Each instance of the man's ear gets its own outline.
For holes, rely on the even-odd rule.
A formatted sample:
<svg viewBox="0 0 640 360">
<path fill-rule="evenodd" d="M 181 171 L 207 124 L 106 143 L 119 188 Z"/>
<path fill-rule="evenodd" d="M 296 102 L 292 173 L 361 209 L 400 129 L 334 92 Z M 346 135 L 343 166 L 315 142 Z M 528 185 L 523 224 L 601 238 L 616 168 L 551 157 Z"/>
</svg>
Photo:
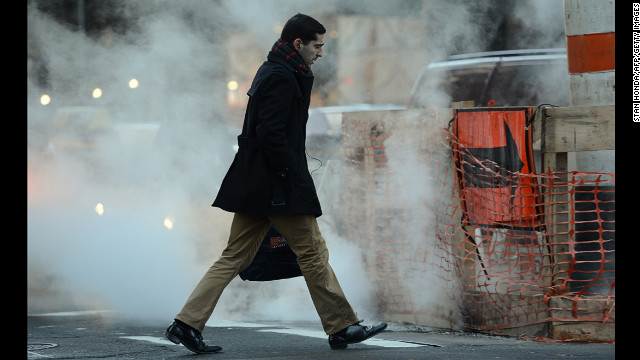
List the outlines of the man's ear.
<svg viewBox="0 0 640 360">
<path fill-rule="evenodd" d="M 300 38 L 296 38 L 293 43 L 293 46 L 295 50 L 299 51 L 301 43 L 302 43 L 302 40 Z"/>
</svg>

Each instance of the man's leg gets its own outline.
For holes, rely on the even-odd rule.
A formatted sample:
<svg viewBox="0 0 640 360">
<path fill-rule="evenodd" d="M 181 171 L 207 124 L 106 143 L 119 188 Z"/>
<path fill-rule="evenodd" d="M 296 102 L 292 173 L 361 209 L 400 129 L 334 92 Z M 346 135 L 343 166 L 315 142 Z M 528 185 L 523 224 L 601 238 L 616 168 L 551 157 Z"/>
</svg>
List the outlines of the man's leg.
<svg viewBox="0 0 640 360">
<path fill-rule="evenodd" d="M 249 266 L 259 247 L 270 225 L 270 221 L 267 217 L 260 215 L 235 214 L 232 223 L 228 244 L 218 260 L 211 266 L 193 291 L 180 312 L 175 319 L 183 322 L 201 332 L 212 313 L 224 289 L 242 270 Z"/>
<path fill-rule="evenodd" d="M 319 229 L 315 215 L 281 214 L 283 215 L 267 215 L 284 238 L 298 258 L 298 262 L 310 293 L 313 302 L 323 325 L 324 330 L 328 335 L 336 333 L 357 322 L 358 318 L 345 296 L 337 279 L 331 267 L 328 262 L 329 256 L 328 250 Z"/>
</svg>

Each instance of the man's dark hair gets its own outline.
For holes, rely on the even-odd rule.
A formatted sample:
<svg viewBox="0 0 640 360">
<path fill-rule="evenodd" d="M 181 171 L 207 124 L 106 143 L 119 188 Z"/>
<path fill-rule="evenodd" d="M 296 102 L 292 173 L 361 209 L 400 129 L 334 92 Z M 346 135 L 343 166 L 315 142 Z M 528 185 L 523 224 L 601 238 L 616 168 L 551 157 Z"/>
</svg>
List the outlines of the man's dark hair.
<svg viewBox="0 0 640 360">
<path fill-rule="evenodd" d="M 326 30 L 323 25 L 313 18 L 304 14 L 298 13 L 289 19 L 284 26 L 280 38 L 286 42 L 291 44 L 295 39 L 300 38 L 306 46 L 311 40 L 317 40 L 317 34 L 324 34 Z"/>
</svg>

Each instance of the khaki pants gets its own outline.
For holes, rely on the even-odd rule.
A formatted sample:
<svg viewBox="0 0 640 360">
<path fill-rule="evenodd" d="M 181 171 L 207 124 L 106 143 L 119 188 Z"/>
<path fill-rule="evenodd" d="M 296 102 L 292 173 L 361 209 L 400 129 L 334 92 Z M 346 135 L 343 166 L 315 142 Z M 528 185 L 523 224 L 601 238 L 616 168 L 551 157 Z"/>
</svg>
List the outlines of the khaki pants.
<svg viewBox="0 0 640 360">
<path fill-rule="evenodd" d="M 285 214 L 268 215 L 234 214 L 228 245 L 220 257 L 209 269 L 193 291 L 181 311 L 175 318 L 202 332 L 216 305 L 225 287 L 243 270 L 248 267 L 256 253 L 269 227 L 272 223 L 285 238 L 293 251 L 297 256 L 299 265 L 325 332 L 329 335 L 357 322 L 358 318 L 348 302 L 332 269 L 328 262 L 329 254 L 314 215 Z"/>
</svg>

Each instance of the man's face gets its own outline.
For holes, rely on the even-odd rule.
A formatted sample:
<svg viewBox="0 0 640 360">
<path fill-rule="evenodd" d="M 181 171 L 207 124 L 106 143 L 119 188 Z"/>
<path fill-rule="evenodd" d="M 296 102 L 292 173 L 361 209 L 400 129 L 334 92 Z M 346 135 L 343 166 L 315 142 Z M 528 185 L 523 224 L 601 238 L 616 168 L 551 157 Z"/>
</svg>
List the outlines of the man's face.
<svg viewBox="0 0 640 360">
<path fill-rule="evenodd" d="M 316 59 L 322 56 L 322 48 L 324 44 L 324 34 L 317 34 L 317 40 L 312 40 L 305 46 L 300 40 L 299 44 L 300 46 L 298 50 L 303 59 L 305 64 L 310 67 L 314 63 Z"/>
</svg>

